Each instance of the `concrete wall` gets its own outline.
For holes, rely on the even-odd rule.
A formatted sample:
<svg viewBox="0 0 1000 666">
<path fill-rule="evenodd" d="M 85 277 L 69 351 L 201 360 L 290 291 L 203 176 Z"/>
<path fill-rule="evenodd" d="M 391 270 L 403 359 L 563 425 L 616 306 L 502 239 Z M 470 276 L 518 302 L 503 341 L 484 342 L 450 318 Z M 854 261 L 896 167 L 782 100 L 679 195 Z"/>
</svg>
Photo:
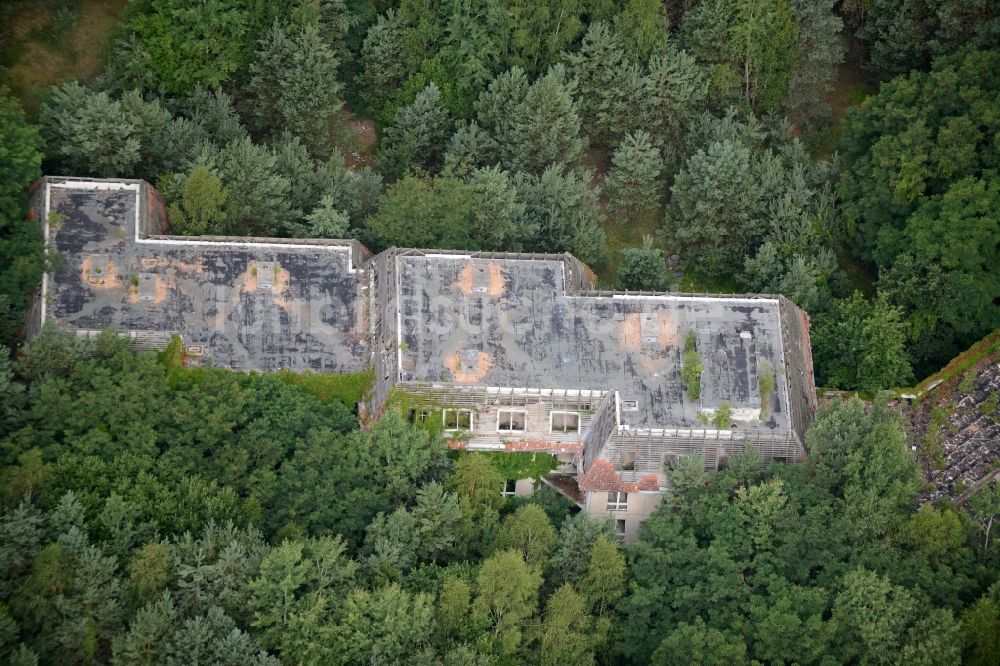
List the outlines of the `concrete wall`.
<svg viewBox="0 0 1000 666">
<path fill-rule="evenodd" d="M 634 542 L 638 537 L 639 527 L 659 505 L 662 495 L 658 493 L 628 493 L 627 511 L 607 511 L 608 492 L 593 491 L 586 493 L 585 506 L 588 514 L 592 519 L 599 520 L 609 519 L 614 520 L 624 519 L 626 523 L 625 528 L 625 542 Z"/>
</svg>

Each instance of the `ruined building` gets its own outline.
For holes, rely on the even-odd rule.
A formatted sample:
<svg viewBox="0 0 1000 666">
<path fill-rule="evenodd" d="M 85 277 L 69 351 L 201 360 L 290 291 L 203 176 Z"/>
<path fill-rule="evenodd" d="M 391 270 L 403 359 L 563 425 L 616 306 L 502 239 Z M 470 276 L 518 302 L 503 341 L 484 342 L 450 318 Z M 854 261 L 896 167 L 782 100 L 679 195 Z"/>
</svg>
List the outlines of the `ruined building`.
<svg viewBox="0 0 1000 666">
<path fill-rule="evenodd" d="M 609 516 L 620 534 L 632 540 L 639 524 L 656 507 L 667 481 L 665 470 L 684 456 L 700 454 L 708 470 L 725 466 L 727 458 L 753 444 L 770 464 L 802 460 L 802 437 L 816 409 L 807 316 L 785 297 L 597 292 L 591 272 L 573 256 L 391 249 L 374 256 L 356 241 L 171 236 L 160 194 L 144 181 L 46 178 L 34 185 L 31 207 L 43 225 L 47 245 L 62 257 L 57 269 L 45 276 L 29 320 L 29 335 L 48 319 L 85 337 L 110 327 L 132 337 L 137 347 L 158 348 L 179 334 L 191 360 L 233 370 L 347 372 L 375 369 L 374 385 L 361 411 L 374 418 L 397 396 L 403 396 L 412 419 L 440 419 L 452 447 L 491 451 L 535 451 L 556 454 L 563 467 L 550 481 L 595 517 Z M 686 345 L 703 367 L 694 397 L 682 375 Z M 521 492 L 531 485 L 510 479 L 503 491 Z"/>
</svg>

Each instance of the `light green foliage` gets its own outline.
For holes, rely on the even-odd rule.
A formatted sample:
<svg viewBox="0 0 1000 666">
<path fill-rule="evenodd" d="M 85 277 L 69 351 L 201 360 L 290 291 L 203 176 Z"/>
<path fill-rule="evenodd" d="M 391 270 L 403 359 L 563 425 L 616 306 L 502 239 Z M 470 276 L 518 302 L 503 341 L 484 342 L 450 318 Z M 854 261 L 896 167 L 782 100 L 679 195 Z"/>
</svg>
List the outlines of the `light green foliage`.
<svg viewBox="0 0 1000 666">
<path fill-rule="evenodd" d="M 357 588 L 348 595 L 345 605 L 343 619 L 335 631 L 336 641 L 331 650 L 334 663 L 352 664 L 372 659 L 393 663 L 404 661 L 426 642 L 432 629 L 433 615 L 433 600 L 429 595 L 411 593 L 395 585 L 391 585 L 372 592 Z"/>
<path fill-rule="evenodd" d="M 612 159 L 613 165 L 604 182 L 604 186 L 608 201 L 608 209 L 615 216 L 613 221 L 621 223 L 634 222 L 654 213 L 659 205 L 661 183 L 659 178 L 664 170 L 664 164 L 659 151 L 653 144 L 649 134 L 642 130 L 626 135 L 624 141 L 615 151 Z"/>
<path fill-rule="evenodd" d="M 118 54 L 119 58 L 134 59 L 127 66 L 132 69 L 141 69 L 149 79 L 149 88 L 162 88 L 174 94 L 187 93 L 200 86 L 220 86 L 241 66 L 254 39 L 247 3 L 240 0 L 211 0 L 193 5 L 182 0 L 147 1 L 132 6 L 126 29 L 133 34 L 134 48 Z"/>
<path fill-rule="evenodd" d="M 833 312 L 817 321 L 812 336 L 815 347 L 815 357 L 818 384 L 844 388 L 857 388 L 867 391 L 906 385 L 913 379 L 906 348 L 906 324 L 901 321 L 900 310 L 890 305 L 884 295 L 872 303 L 865 300 L 858 291 L 849 298 L 834 302 Z"/>
<path fill-rule="evenodd" d="M 700 397 L 700 393 L 701 373 L 705 370 L 696 346 L 696 335 L 693 331 L 689 331 L 685 336 L 684 349 L 682 357 L 682 377 L 685 383 L 685 387 L 689 398 L 697 401 Z"/>
<path fill-rule="evenodd" d="M 993 551 L 997 550 L 996 541 L 992 539 L 994 525 L 1000 525 L 1000 483 L 993 482 L 984 486 L 969 499 L 968 514 L 975 524 L 977 536 L 977 545 L 984 556 L 989 557 Z"/>
<path fill-rule="evenodd" d="M 619 289 L 647 291 L 663 291 L 670 285 L 666 274 L 667 266 L 661 250 L 653 246 L 651 237 L 645 235 L 642 247 L 623 250 L 617 274 L 618 285 Z"/>
<path fill-rule="evenodd" d="M 205 147 L 197 158 L 194 167 L 203 165 L 219 177 L 228 195 L 226 210 L 228 221 L 226 232 L 242 235 L 274 236 L 289 226 L 301 212 L 292 210 L 288 201 L 292 183 L 291 179 L 279 171 L 279 157 L 272 148 L 254 143 L 248 138 L 241 138 L 220 148 Z"/>
<path fill-rule="evenodd" d="M 468 512 L 481 508 L 498 508 L 504 502 L 501 492 L 505 478 L 490 461 L 489 454 L 472 453 L 460 456 L 454 467 L 454 471 L 447 481 L 448 487 L 457 492 L 464 510 Z"/>
<path fill-rule="evenodd" d="M 380 246 L 387 247 L 393 245 L 400 247 L 431 247 L 447 249 L 467 249 L 471 243 L 469 235 L 474 203 L 472 188 L 458 179 L 444 177 L 431 179 L 407 175 L 392 185 L 383 195 L 377 215 L 366 220 Z"/>
<path fill-rule="evenodd" d="M 307 226 L 304 232 L 306 238 L 327 238 L 340 239 L 349 237 L 350 220 L 346 212 L 336 208 L 333 196 L 327 195 L 320 200 L 319 205 L 305 217 Z"/>
<path fill-rule="evenodd" d="M 169 215 L 172 233 L 188 235 L 221 234 L 226 226 L 226 216 L 225 212 L 227 193 L 220 179 L 205 166 L 201 165 L 194 168 L 180 183 L 180 201 L 169 205 Z"/>
<path fill-rule="evenodd" d="M 341 87 L 337 79 L 339 61 L 334 51 L 316 25 L 308 24 L 299 29 L 287 29 L 275 22 L 261 43 L 249 68 L 250 76 L 248 90 L 255 127 L 259 131 L 273 136 L 287 131 L 300 139 L 316 157 L 329 157 L 331 146 L 331 135 L 342 104 L 339 98 Z"/>
<path fill-rule="evenodd" d="M 556 543 L 556 532 L 544 510 L 536 504 L 528 504 L 521 507 L 514 513 L 506 517 L 502 523 L 493 546 L 498 551 L 514 550 L 519 553 L 528 565 L 541 570 L 546 567 Z"/>
<path fill-rule="evenodd" d="M 666 46 L 668 34 L 668 26 L 659 0 L 626 0 L 621 11 L 614 19 L 614 27 L 624 46 L 626 55 L 632 62 L 644 62 L 655 52 L 662 49 Z"/>
<path fill-rule="evenodd" d="M 952 509 L 937 509 L 929 505 L 923 505 L 910 519 L 903 532 L 904 538 L 911 544 L 915 550 L 923 554 L 934 564 L 940 564 L 950 562 L 966 549 L 966 534 L 959 515 Z"/>
<path fill-rule="evenodd" d="M 723 429 L 728 429 L 732 424 L 732 418 L 733 414 L 731 404 L 727 401 L 723 401 L 716 410 L 712 417 L 712 421 L 716 428 Z"/>
<path fill-rule="evenodd" d="M 771 401 L 775 384 L 775 371 L 773 366 L 767 361 L 761 361 L 758 366 L 758 389 L 761 407 L 760 414 L 760 419 L 765 420 L 769 417 L 771 408 Z"/>
<path fill-rule="evenodd" d="M 862 569 L 844 575 L 843 589 L 835 599 L 832 619 L 838 627 L 842 658 L 852 659 L 860 655 L 885 655 L 882 659 L 887 660 L 893 657 L 907 663 L 936 664 L 958 663 L 960 656 L 959 627 L 949 610 L 933 609 L 926 616 L 921 610 L 917 601 L 904 589 L 891 584 L 889 580 Z"/>
<path fill-rule="evenodd" d="M 165 588 L 170 580 L 172 573 L 171 569 L 172 565 L 170 548 L 165 544 L 158 542 L 150 542 L 135 551 L 128 564 L 128 580 L 130 591 L 134 593 L 139 599 L 150 600 Z"/>
<path fill-rule="evenodd" d="M 522 647 L 524 625 L 535 616 L 538 606 L 538 593 L 543 579 L 537 569 L 527 564 L 520 553 L 514 549 L 495 553 L 484 562 L 476 579 L 476 594 L 472 608 L 472 617 L 478 621 L 484 622 L 492 634 L 497 651 L 502 655 L 513 655 Z"/>
<path fill-rule="evenodd" d="M 586 13 L 602 4 L 593 0 L 542 0 L 538 1 L 524 0 L 511 0 L 508 6 L 513 26 L 511 45 L 516 64 L 522 67 L 530 74 L 538 74 L 582 34 L 585 28 L 584 20 Z M 600 20 L 601 16 L 592 14 L 591 19 Z"/>
<path fill-rule="evenodd" d="M 585 598 L 567 583 L 559 587 L 548 599 L 541 629 L 540 651 L 538 664 L 548 666 L 559 666 L 563 664 L 576 664 L 586 666 L 594 664 L 594 648 L 596 643 L 592 619 L 587 612 Z"/>
<path fill-rule="evenodd" d="M 963 653 L 963 662 L 975 666 L 987 666 L 995 661 L 996 646 L 1000 643 L 1000 606 L 992 597 L 984 596 L 964 611 L 961 617 L 961 634 Z"/>
<path fill-rule="evenodd" d="M 600 534 L 594 541 L 591 548 L 585 574 L 579 582 L 579 588 L 592 611 L 599 617 L 609 613 L 619 599 L 624 595 L 626 588 L 625 576 L 626 572 L 625 558 L 618 544 L 608 534 Z"/>
</svg>

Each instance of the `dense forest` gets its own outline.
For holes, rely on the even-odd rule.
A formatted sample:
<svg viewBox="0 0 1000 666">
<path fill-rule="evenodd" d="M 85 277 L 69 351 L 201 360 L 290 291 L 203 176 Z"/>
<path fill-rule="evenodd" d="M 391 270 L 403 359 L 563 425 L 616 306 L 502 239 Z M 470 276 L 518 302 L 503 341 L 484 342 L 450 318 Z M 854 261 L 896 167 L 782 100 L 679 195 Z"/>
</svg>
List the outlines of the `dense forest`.
<svg viewBox="0 0 1000 666">
<path fill-rule="evenodd" d="M 94 1 L 17 1 L 0 6 L 0 624 L 0 659 L 9 663 L 438 664 L 995 664 L 1000 660 L 1000 550 L 991 528 L 1000 511 L 996 484 L 963 506 L 917 504 L 921 485 L 904 420 L 876 396 L 881 389 L 909 386 L 1000 325 L 1000 6 L 989 0 L 287 0 L 134 0 L 116 21 L 95 74 L 29 91 L 14 66 L 27 33 L 56 50 Z M 27 302 L 45 267 L 58 265 L 27 213 L 27 186 L 42 173 L 148 179 L 165 195 L 175 233 L 358 239 L 376 251 L 389 246 L 574 253 L 594 267 L 606 288 L 786 294 L 811 315 L 817 384 L 872 396 L 827 406 L 807 435 L 807 464 L 766 468 L 752 452 L 713 474 L 695 457 L 671 471 L 672 489 L 635 544 L 621 545 L 606 524 L 590 522 L 554 493 L 507 500 L 496 491 L 526 460 L 449 453 L 439 437 L 392 414 L 363 430 L 341 379 L 328 391 L 289 375 L 251 375 L 182 367 L 175 351 L 138 356 L 111 333 L 86 346 L 51 329 L 27 346 L 21 340 Z"/>
</svg>

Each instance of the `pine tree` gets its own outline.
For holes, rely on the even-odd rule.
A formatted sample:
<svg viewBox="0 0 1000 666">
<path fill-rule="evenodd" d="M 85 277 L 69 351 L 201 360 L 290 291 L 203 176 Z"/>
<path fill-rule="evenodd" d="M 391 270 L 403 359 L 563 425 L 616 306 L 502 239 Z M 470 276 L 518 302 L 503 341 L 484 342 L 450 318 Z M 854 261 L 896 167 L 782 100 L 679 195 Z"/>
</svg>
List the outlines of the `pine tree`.
<svg viewBox="0 0 1000 666">
<path fill-rule="evenodd" d="M 444 167 L 443 171 L 445 175 L 463 178 L 467 177 L 479 168 L 496 165 L 498 161 L 498 147 L 496 142 L 475 120 L 458 127 L 449 140 L 444 156 Z"/>
<path fill-rule="evenodd" d="M 577 84 L 576 99 L 580 115 L 588 124 L 590 138 L 596 143 L 606 146 L 622 114 L 612 112 L 612 108 L 617 91 L 628 86 L 629 76 L 622 71 L 626 66 L 635 66 L 626 60 L 623 45 L 614 32 L 601 22 L 593 22 L 589 27 L 579 48 L 567 54 L 566 58 L 570 72 Z M 625 96 L 626 99 L 636 99 L 636 96 Z"/>
<path fill-rule="evenodd" d="M 42 106 L 39 117 L 42 135 L 48 146 L 48 152 L 58 163 L 59 170 L 66 173 L 104 177 L 131 177 L 140 158 L 142 146 L 134 125 L 122 105 L 104 92 L 93 92 L 74 81 L 55 88 L 47 102 Z"/>
<path fill-rule="evenodd" d="M 393 125 L 387 128 L 383 135 L 380 162 L 383 173 L 397 177 L 415 168 L 431 171 L 437 171 L 451 123 L 446 110 L 440 105 L 440 89 L 432 82 L 422 91 L 410 105 L 403 107 L 397 112 Z"/>
<path fill-rule="evenodd" d="M 843 21 L 833 10 L 836 0 L 792 0 L 792 8 L 796 20 L 799 58 L 790 80 L 786 108 L 797 118 L 823 118 L 831 112 L 824 99 L 832 88 L 837 75 L 837 67 L 844 59 L 844 47 L 841 36 Z"/>
<path fill-rule="evenodd" d="M 642 78 L 637 96 L 640 106 L 641 128 L 648 132 L 657 146 L 662 150 L 672 169 L 678 168 L 684 139 L 691 120 L 707 106 L 709 91 L 709 77 L 705 68 L 699 64 L 693 56 L 683 50 L 669 50 L 654 55 L 649 62 L 646 74 Z"/>
<path fill-rule="evenodd" d="M 529 226 L 525 217 L 525 205 L 519 198 L 518 193 L 507 172 L 495 167 L 477 169 L 471 174 L 468 181 L 472 192 L 473 206 L 469 232 L 473 245 L 479 249 L 493 251 L 518 251 L 524 248 L 525 240 L 533 237 L 535 229 Z"/>
<path fill-rule="evenodd" d="M 605 240 L 604 232 L 599 223 L 599 213 L 597 209 L 597 192 L 589 187 L 586 180 L 577 171 L 562 175 L 560 167 L 553 165 L 546 169 L 540 177 L 519 173 L 515 184 L 525 205 L 527 223 L 537 231 L 530 245 L 541 252 L 572 252 L 584 261 L 590 263 L 599 263 Z"/>
<path fill-rule="evenodd" d="M 361 56 L 362 71 L 359 77 L 359 85 L 362 97 L 371 112 L 376 115 L 388 101 L 407 77 L 406 65 L 403 55 L 403 24 L 398 13 L 391 9 L 378 17 L 374 25 L 369 29 L 362 45 Z"/>
<path fill-rule="evenodd" d="M 616 215 L 615 221 L 619 223 L 633 223 L 654 213 L 659 205 L 660 176 L 664 169 L 662 157 L 646 132 L 640 130 L 626 136 L 622 144 L 615 150 L 612 160 L 613 165 L 604 183 L 604 187 L 608 198 L 608 210 Z"/>
<path fill-rule="evenodd" d="M 330 154 L 332 125 L 342 106 L 340 99 L 341 86 L 337 79 L 338 61 L 333 50 L 314 24 L 308 23 L 295 33 L 290 34 L 276 22 L 263 40 L 250 67 L 249 96 L 248 104 L 257 130 L 273 136 L 280 131 L 287 131 L 301 140 L 314 156 L 326 157 Z"/>
<path fill-rule="evenodd" d="M 690 158 L 673 183 L 671 207 L 667 214 L 665 231 L 670 239 L 695 269 L 707 273 L 718 272 L 734 274 L 741 265 L 744 258 L 762 235 L 765 221 L 760 216 L 762 191 L 758 186 L 750 151 L 741 141 L 714 142 Z"/>
<path fill-rule="evenodd" d="M 275 236 L 287 229 L 289 224 L 301 213 L 292 209 L 288 200 L 292 182 L 278 170 L 278 157 L 271 148 L 255 144 L 247 137 L 230 143 L 220 149 L 206 148 L 197 159 L 197 165 L 203 165 L 219 177 L 228 193 L 227 202 L 228 232 L 243 235 Z"/>
<path fill-rule="evenodd" d="M 184 177 L 180 187 L 180 200 L 170 205 L 168 210 L 172 231 L 177 234 L 188 235 L 220 234 L 224 232 L 227 220 L 226 211 L 227 192 L 220 179 L 216 176 L 203 164 L 194 168 L 188 176 Z"/>
<path fill-rule="evenodd" d="M 499 138 L 502 162 L 514 171 L 522 171 L 538 175 L 552 165 L 565 169 L 575 164 L 582 156 L 587 144 L 581 133 L 581 120 L 577 112 L 573 96 L 574 85 L 562 65 L 556 65 L 530 86 L 520 103 L 506 112 L 513 114 L 510 140 Z"/>
<path fill-rule="evenodd" d="M 481 94 L 475 106 L 479 125 L 501 146 L 507 146 L 515 140 L 513 135 L 515 122 L 513 110 L 521 104 L 530 87 L 529 81 L 524 71 L 518 67 L 514 67 L 495 78 Z"/>
<path fill-rule="evenodd" d="M 669 285 L 666 274 L 667 267 L 661 250 L 652 246 L 652 237 L 645 236 L 643 240 L 643 246 L 638 248 L 630 248 L 623 251 L 617 274 L 618 285 L 619 289 L 645 291 L 664 291 Z"/>
<path fill-rule="evenodd" d="M 349 234 L 350 221 L 346 212 L 335 207 L 333 195 L 325 195 L 318 204 L 305 218 L 306 225 L 303 232 L 307 238 L 332 238 L 336 239 L 347 238 Z"/>
</svg>

